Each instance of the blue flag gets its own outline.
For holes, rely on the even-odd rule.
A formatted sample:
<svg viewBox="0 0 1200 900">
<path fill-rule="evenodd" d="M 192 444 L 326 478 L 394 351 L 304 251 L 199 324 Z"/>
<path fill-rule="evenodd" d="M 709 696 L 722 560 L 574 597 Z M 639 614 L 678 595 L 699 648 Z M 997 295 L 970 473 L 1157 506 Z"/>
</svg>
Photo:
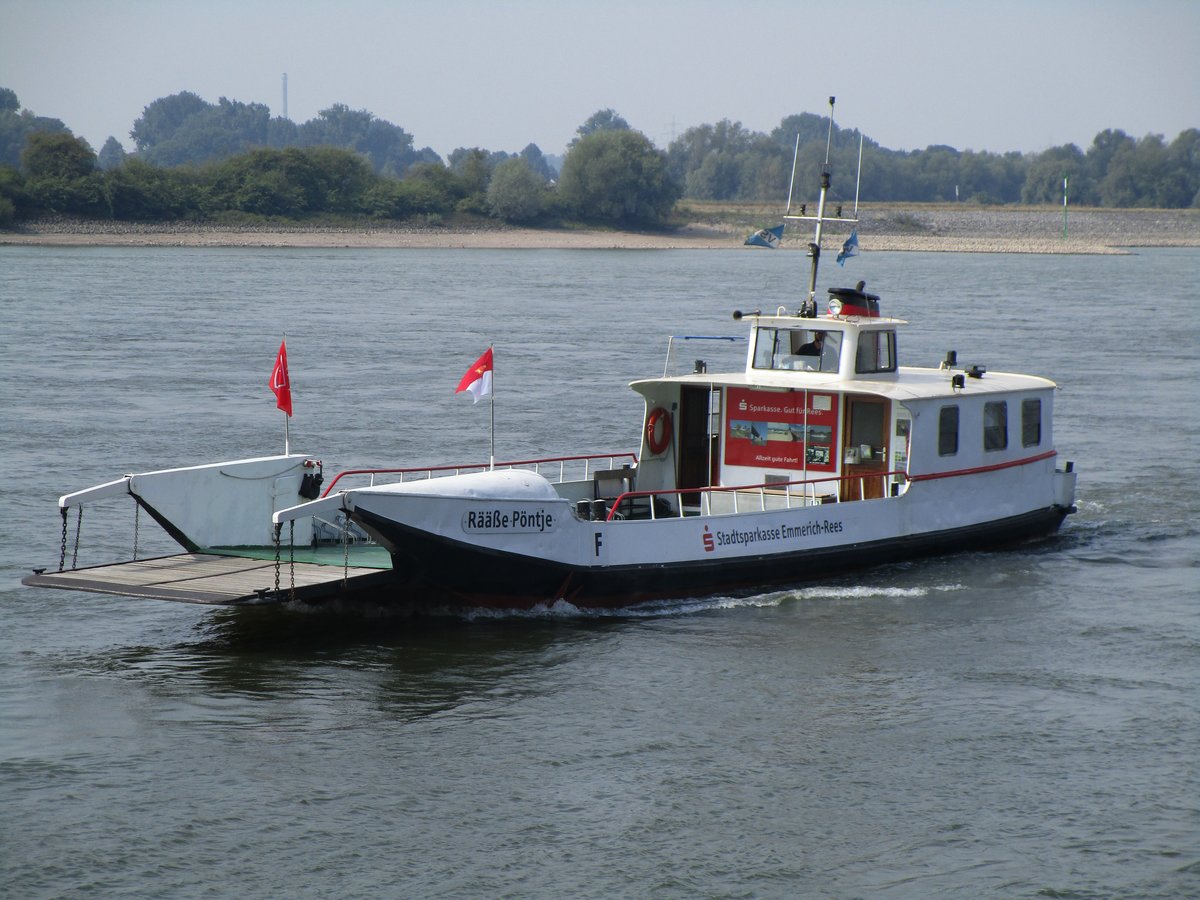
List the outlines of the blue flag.
<svg viewBox="0 0 1200 900">
<path fill-rule="evenodd" d="M 841 266 L 844 266 L 845 259 L 858 255 L 858 241 L 856 229 L 853 229 L 850 236 L 844 243 L 841 251 L 836 258 L 836 262 Z"/>
<path fill-rule="evenodd" d="M 784 223 L 773 228 L 760 230 L 746 239 L 744 245 L 765 247 L 774 249 L 777 246 L 782 237 L 785 227 Z"/>
</svg>

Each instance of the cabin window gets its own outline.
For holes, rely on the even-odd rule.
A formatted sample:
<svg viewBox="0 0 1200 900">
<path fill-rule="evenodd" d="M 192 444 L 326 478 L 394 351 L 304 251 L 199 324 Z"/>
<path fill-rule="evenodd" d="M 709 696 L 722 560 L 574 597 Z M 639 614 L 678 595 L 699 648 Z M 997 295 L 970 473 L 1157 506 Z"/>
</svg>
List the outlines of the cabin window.
<svg viewBox="0 0 1200 900">
<path fill-rule="evenodd" d="M 864 331 L 859 334 L 855 371 L 860 374 L 880 372 L 892 372 L 896 370 L 895 333 L 892 329 L 882 331 Z"/>
<path fill-rule="evenodd" d="M 993 401 L 985 404 L 984 411 L 984 424 L 983 439 L 985 452 L 1006 449 L 1008 440 L 1007 429 L 1007 403 L 1002 401 Z"/>
<path fill-rule="evenodd" d="M 959 406 L 945 406 L 940 409 L 938 440 L 938 456 L 949 456 L 956 455 L 958 448 L 959 422 Z"/>
<path fill-rule="evenodd" d="M 792 370 L 827 372 L 838 372 L 842 337 L 842 332 L 820 329 L 798 328 L 759 328 L 757 332 L 753 366 L 759 369 Z"/>
<path fill-rule="evenodd" d="M 1022 443 L 1024 447 L 1030 447 L 1040 445 L 1042 424 L 1041 413 L 1041 401 L 1039 397 L 1034 399 L 1027 399 L 1022 402 L 1021 412 L 1022 420 Z"/>
</svg>

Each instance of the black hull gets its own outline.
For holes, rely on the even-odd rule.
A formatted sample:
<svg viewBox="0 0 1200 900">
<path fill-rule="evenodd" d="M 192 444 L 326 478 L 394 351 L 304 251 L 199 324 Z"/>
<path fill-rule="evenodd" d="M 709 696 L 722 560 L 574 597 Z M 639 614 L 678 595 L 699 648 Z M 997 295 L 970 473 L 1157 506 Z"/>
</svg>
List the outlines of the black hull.
<svg viewBox="0 0 1200 900">
<path fill-rule="evenodd" d="M 658 565 L 576 567 L 487 549 L 442 538 L 359 511 L 353 517 L 392 551 L 392 581 L 375 599 L 426 603 L 432 607 L 457 606 L 521 610 L 563 599 L 582 608 L 622 608 L 654 600 L 698 596 L 797 583 L 924 556 L 993 549 L 1055 532 L 1072 509 L 1053 506 L 1017 516 L 970 527 L 825 549 L 717 560 L 700 560 Z"/>
</svg>

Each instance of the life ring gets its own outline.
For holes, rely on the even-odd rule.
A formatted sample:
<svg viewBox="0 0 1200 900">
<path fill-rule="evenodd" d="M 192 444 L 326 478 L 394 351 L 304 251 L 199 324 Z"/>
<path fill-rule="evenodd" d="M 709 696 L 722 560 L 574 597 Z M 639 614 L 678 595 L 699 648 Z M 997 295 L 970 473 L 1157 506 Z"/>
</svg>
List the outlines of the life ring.
<svg viewBox="0 0 1200 900">
<path fill-rule="evenodd" d="M 672 435 L 672 422 L 670 413 L 664 408 L 658 407 L 650 412 L 647 420 L 645 436 L 648 447 L 653 455 L 659 455 L 666 451 L 670 443 Z M 659 430 L 661 424 L 661 437 Z"/>
</svg>

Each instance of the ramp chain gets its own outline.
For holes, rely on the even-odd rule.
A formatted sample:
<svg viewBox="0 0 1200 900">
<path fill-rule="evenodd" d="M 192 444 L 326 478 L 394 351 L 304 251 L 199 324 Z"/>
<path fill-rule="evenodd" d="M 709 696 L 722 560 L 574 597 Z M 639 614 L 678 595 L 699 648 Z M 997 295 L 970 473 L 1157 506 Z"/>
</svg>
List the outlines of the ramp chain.
<svg viewBox="0 0 1200 900">
<path fill-rule="evenodd" d="M 280 537 L 282 525 L 278 524 L 274 526 L 274 533 L 273 540 L 275 549 L 274 572 L 274 593 L 278 598 L 280 591 L 280 551 Z"/>
<path fill-rule="evenodd" d="M 347 590 L 348 574 L 349 542 L 349 533 L 350 517 L 349 513 L 345 513 L 343 517 L 343 548 L 344 554 L 343 563 L 343 580 L 342 585 L 343 593 Z"/>
<path fill-rule="evenodd" d="M 68 528 L 68 511 L 65 507 L 60 510 L 62 521 L 62 529 L 60 555 L 58 570 L 60 572 L 64 571 Z"/>
<path fill-rule="evenodd" d="M 289 601 L 295 603 L 295 574 L 294 567 L 295 563 L 294 556 L 294 520 L 289 521 L 289 574 L 290 580 L 289 597 Z"/>
<path fill-rule="evenodd" d="M 135 516 L 134 525 L 133 548 L 133 559 L 135 562 L 138 558 L 139 530 L 140 520 L 140 505 L 135 501 Z"/>
<path fill-rule="evenodd" d="M 76 568 L 79 543 L 82 525 L 82 519 L 83 505 L 78 506 L 76 530 L 72 558 L 71 570 L 75 570 Z"/>
</svg>

